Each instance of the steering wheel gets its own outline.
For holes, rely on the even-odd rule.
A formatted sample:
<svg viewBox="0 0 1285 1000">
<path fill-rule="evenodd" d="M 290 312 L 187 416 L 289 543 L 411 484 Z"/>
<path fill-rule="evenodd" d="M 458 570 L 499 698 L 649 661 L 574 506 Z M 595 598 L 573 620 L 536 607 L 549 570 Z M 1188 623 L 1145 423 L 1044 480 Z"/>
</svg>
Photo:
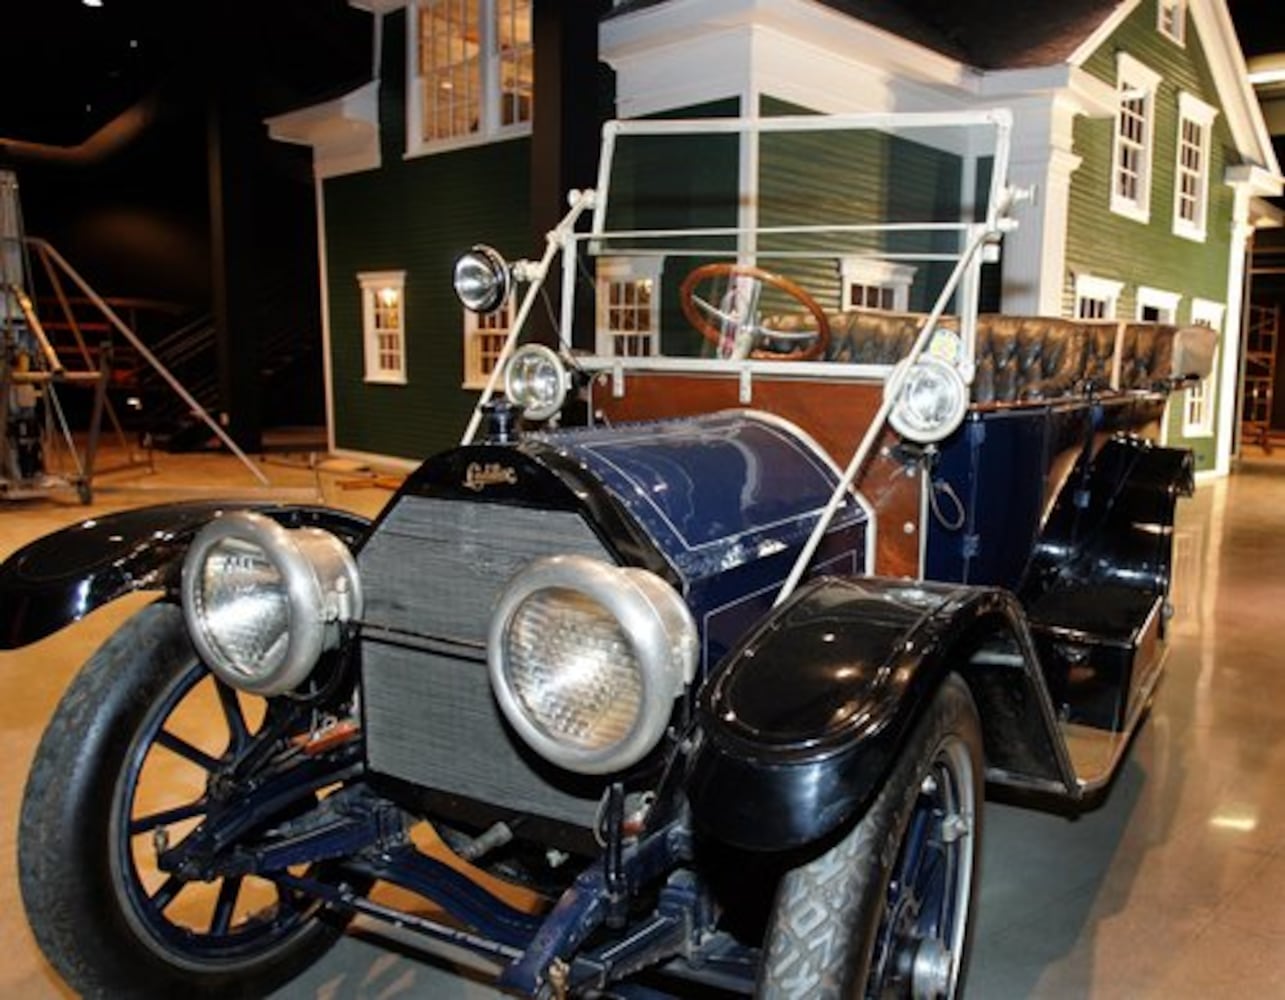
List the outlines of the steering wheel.
<svg viewBox="0 0 1285 1000">
<path fill-rule="evenodd" d="M 829 322 L 822 308 L 806 290 L 791 279 L 752 265 L 719 262 L 698 266 L 686 276 L 680 288 L 680 304 L 685 317 L 719 353 L 720 357 L 802 361 L 812 360 L 823 355 L 830 338 Z M 777 330 L 762 326 L 758 318 L 758 300 L 763 285 L 769 285 L 784 292 L 802 304 L 816 321 L 816 329 L 800 330 Z M 697 286 L 707 279 L 742 277 L 752 279 L 747 288 L 738 283 L 731 284 L 717 306 L 695 294 Z M 773 341 L 810 342 L 791 351 L 781 352 L 763 349 L 754 345 L 769 339 Z"/>
</svg>

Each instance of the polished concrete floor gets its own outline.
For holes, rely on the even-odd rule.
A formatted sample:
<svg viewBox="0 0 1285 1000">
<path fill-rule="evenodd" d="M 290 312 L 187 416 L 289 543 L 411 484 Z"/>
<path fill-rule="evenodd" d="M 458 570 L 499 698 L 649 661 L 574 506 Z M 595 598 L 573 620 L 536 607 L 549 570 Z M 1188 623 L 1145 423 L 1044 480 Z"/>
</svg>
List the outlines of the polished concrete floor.
<svg viewBox="0 0 1285 1000">
<path fill-rule="evenodd" d="M 1076 820 L 988 803 L 975 951 L 967 996 L 977 999 L 1285 997 L 1285 539 L 1285 461 L 1253 458 L 1228 479 L 1204 485 L 1181 507 L 1177 537 L 1176 616 L 1166 675 L 1152 712 L 1104 805 Z M 71 672 L 138 602 L 111 608 L 29 649 L 0 655 L 0 942 L 0 997 L 45 998 L 67 995 L 36 949 L 19 904 L 14 867 L 16 813 L 24 777 L 41 730 Z M 260 494 L 266 490 L 228 457 L 157 455 L 155 469 L 119 471 L 99 478 L 93 507 L 82 508 L 71 494 L 0 505 L 0 558 L 36 535 L 93 514 L 177 497 Z M 438 962 L 424 961 L 354 936 L 344 939 L 324 962 L 280 994 L 281 998 L 491 997 L 494 991 Z M 387 500 L 387 491 L 350 468 L 288 456 L 261 464 L 277 496 L 315 498 L 369 514 Z"/>
</svg>

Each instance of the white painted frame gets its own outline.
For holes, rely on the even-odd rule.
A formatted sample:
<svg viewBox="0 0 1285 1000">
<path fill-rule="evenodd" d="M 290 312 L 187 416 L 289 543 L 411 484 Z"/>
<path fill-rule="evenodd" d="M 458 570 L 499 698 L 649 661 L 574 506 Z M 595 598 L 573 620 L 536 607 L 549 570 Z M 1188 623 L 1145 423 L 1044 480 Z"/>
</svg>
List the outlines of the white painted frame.
<svg viewBox="0 0 1285 1000">
<path fill-rule="evenodd" d="M 1128 53 L 1117 53 L 1117 85 L 1118 97 L 1115 115 L 1111 168 L 1109 172 L 1111 211 L 1141 223 L 1149 222 L 1154 159 L 1154 137 L 1156 113 L 1156 97 L 1162 76 Z M 1125 100 L 1141 97 L 1143 104 L 1142 124 L 1143 136 L 1137 147 L 1141 153 L 1138 168 L 1138 192 L 1136 198 L 1129 198 L 1119 192 L 1119 181 L 1123 152 L 1125 145 L 1121 132 Z"/>
<path fill-rule="evenodd" d="M 1156 28 L 1161 35 L 1181 47 L 1185 47 L 1187 11 L 1187 0 L 1157 0 L 1157 17 Z"/>
<path fill-rule="evenodd" d="M 501 62 L 497 38 L 497 6 L 500 0 L 479 0 L 479 46 L 482 61 L 479 127 L 475 132 L 443 139 L 425 139 L 423 133 L 423 105 L 419 64 L 420 10 L 433 5 L 438 0 L 408 0 L 406 11 L 406 158 L 429 155 L 530 135 L 532 128 L 531 120 L 506 126 L 500 124 Z"/>
<path fill-rule="evenodd" d="M 362 299 L 362 326 L 364 361 L 364 381 L 368 383 L 391 384 L 407 384 L 406 302 L 404 270 L 358 272 L 357 277 Z M 382 291 L 394 289 L 398 297 L 397 325 L 393 327 L 380 327 L 378 320 L 377 298 Z M 395 337 L 394 353 L 398 363 L 391 365 L 385 365 L 379 341 L 380 335 L 391 335 Z"/>
<path fill-rule="evenodd" d="M 1178 310 L 1182 297 L 1181 293 L 1158 289 L 1148 286 L 1139 286 L 1136 296 L 1135 315 L 1138 320 L 1143 320 L 1143 311 L 1147 308 L 1151 308 L 1157 311 L 1160 315 L 1156 322 L 1171 324 L 1176 323 Z"/>
<path fill-rule="evenodd" d="M 1179 112 L 1175 148 L 1174 197 L 1172 230 L 1175 235 L 1197 242 L 1205 242 L 1207 229 L 1210 172 L 1211 168 L 1213 124 L 1218 113 L 1217 109 L 1184 91 L 1179 94 Z M 1199 155 L 1199 172 L 1190 171 L 1183 163 L 1184 125 L 1189 122 L 1198 129 L 1200 138 Z M 1197 190 L 1195 196 L 1196 218 L 1189 220 L 1182 216 L 1182 178 L 1189 174 L 1195 174 Z"/>
<path fill-rule="evenodd" d="M 661 354 L 660 327 L 660 295 L 663 260 L 660 256 L 622 256 L 616 257 L 598 257 L 595 278 L 596 291 L 595 348 L 597 354 L 607 357 L 617 357 L 617 336 L 644 336 L 651 344 L 651 357 Z M 649 319 L 646 330 L 625 331 L 613 329 L 610 324 L 610 285 L 620 283 L 634 283 L 641 281 L 651 281 L 652 291 L 649 303 Z"/>
<path fill-rule="evenodd" d="M 1210 374 L 1199 383 L 1186 389 L 1182 400 L 1183 436 L 1187 438 L 1212 437 L 1215 431 L 1215 418 L 1217 411 L 1217 377 L 1223 337 L 1223 322 L 1226 310 L 1224 305 L 1207 300 L 1194 298 L 1191 305 L 1191 320 L 1193 324 L 1208 325 L 1218 333 L 1219 346 L 1215 351 Z"/>
<path fill-rule="evenodd" d="M 1076 318 L 1082 318 L 1080 306 L 1082 300 L 1102 301 L 1106 303 L 1105 315 L 1093 319 L 1113 320 L 1117 318 L 1119 299 L 1124 287 L 1124 282 L 1089 274 L 1076 274 L 1074 280 L 1074 314 Z"/>
<path fill-rule="evenodd" d="M 840 259 L 840 309 L 845 311 L 857 308 L 850 304 L 850 291 L 854 285 L 871 286 L 892 291 L 892 310 L 905 311 L 909 309 L 909 291 L 918 269 L 912 266 L 870 257 L 849 256 Z"/>
<path fill-rule="evenodd" d="M 509 296 L 499 308 L 484 318 L 468 309 L 463 309 L 463 370 L 462 389 L 479 390 L 485 388 L 492 373 L 483 368 L 483 352 L 481 346 L 482 335 L 501 337 L 506 337 L 513 327 L 515 312 L 514 296 Z M 482 323 L 496 319 L 501 320 L 496 325 L 483 327 Z"/>
</svg>

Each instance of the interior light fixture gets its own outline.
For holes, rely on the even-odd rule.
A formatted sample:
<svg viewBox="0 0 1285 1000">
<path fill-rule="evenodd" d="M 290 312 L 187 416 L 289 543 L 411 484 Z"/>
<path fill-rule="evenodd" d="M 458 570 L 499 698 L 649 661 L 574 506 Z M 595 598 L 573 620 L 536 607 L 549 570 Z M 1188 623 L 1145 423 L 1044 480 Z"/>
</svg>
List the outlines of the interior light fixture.
<svg viewBox="0 0 1285 1000">
<path fill-rule="evenodd" d="M 103 7 L 103 0 L 82 0 L 82 4 L 87 7 L 94 8 L 99 8 Z"/>
</svg>

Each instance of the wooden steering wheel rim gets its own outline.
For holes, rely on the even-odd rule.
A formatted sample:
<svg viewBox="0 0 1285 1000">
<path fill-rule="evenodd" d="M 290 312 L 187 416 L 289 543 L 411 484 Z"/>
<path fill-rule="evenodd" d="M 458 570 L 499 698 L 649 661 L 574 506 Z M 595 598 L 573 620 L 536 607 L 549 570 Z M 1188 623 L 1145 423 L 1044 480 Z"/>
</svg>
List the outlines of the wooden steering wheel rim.
<svg viewBox="0 0 1285 1000">
<path fill-rule="evenodd" d="M 806 289 L 787 277 L 755 266 L 724 262 L 715 262 L 695 267 L 685 278 L 680 287 L 680 303 L 685 319 L 712 345 L 717 348 L 722 340 L 722 332 L 709 321 L 697 308 L 694 302 L 694 290 L 699 283 L 711 278 L 741 276 L 753 277 L 784 292 L 802 304 L 817 321 L 816 335 L 809 347 L 786 353 L 752 350 L 749 356 L 756 359 L 795 361 L 808 361 L 823 355 L 830 338 L 830 326 L 823 309 Z"/>
</svg>

